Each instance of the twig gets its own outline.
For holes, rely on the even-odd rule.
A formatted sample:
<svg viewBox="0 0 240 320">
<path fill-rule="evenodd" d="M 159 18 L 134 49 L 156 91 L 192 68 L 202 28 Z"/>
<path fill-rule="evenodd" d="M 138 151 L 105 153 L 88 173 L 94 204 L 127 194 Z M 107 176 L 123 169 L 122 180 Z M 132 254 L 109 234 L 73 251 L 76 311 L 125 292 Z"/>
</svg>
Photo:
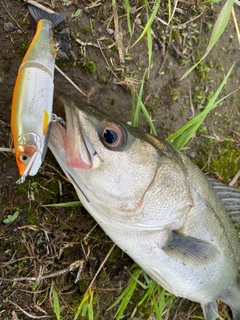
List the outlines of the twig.
<svg viewBox="0 0 240 320">
<path fill-rule="evenodd" d="M 188 118 L 190 119 L 194 118 L 195 113 L 193 104 L 192 100 L 192 96 L 190 83 L 187 79 L 189 91 L 189 96 L 190 108 L 192 112 L 192 116 Z"/>
<path fill-rule="evenodd" d="M 65 273 L 67 273 L 80 266 L 84 263 L 83 260 L 79 260 L 75 262 L 74 262 L 69 266 L 66 268 L 50 274 L 43 275 L 39 277 L 27 277 L 17 278 L 13 278 L 13 281 L 40 281 L 45 279 L 54 278 L 59 276 Z"/>
<path fill-rule="evenodd" d="M 113 250 L 115 246 L 115 244 L 113 244 L 113 245 L 104 259 L 96 273 L 93 278 L 86 291 L 85 292 L 84 296 L 86 296 L 88 292 L 91 288 L 96 278 L 103 267 L 108 258 Z"/>
<path fill-rule="evenodd" d="M 168 22 L 168 27 L 170 25 L 174 16 L 175 12 L 177 8 L 178 2 L 178 0 L 176 0 L 174 6 L 171 17 L 170 18 Z"/>
<path fill-rule="evenodd" d="M 232 180 L 229 184 L 230 187 L 231 185 L 231 187 L 235 185 L 240 176 L 240 168 Z"/>
<path fill-rule="evenodd" d="M 50 13 L 55 13 L 53 10 L 49 9 L 37 2 L 33 0 L 25 0 L 25 2 L 26 2 L 41 9 L 46 12 L 52 14 Z"/>
<path fill-rule="evenodd" d="M 164 48 L 165 51 L 164 52 L 163 60 L 161 65 L 158 71 L 155 76 L 155 78 L 159 75 L 160 75 L 162 71 L 165 64 L 169 48 L 171 43 L 172 34 L 171 30 L 173 29 L 170 29 L 169 35 L 169 39 L 167 44 L 166 49 Z M 163 45 L 165 46 L 165 40 Z M 158 41 L 158 36 L 157 39 Z"/>
<path fill-rule="evenodd" d="M 235 27 L 237 35 L 238 41 L 239 45 L 240 43 L 240 34 L 238 25 L 234 9 L 234 7 L 232 7 L 232 14 Z"/>
<path fill-rule="evenodd" d="M 119 79 L 115 72 L 114 72 L 109 64 L 108 60 L 107 60 L 105 55 L 104 54 L 101 46 L 100 45 L 99 40 L 97 40 L 98 42 L 99 48 L 104 59 L 106 63 L 109 68 L 110 71 L 119 82 Z"/>
<path fill-rule="evenodd" d="M 118 48 L 118 52 L 120 61 L 120 63 L 124 63 L 123 45 L 123 40 L 122 33 L 119 26 L 119 22 L 117 12 L 117 7 L 116 0 L 112 0 L 113 13 L 115 29 L 115 33 L 114 34 Z"/>
<path fill-rule="evenodd" d="M 5 267 L 12 264 L 16 263 L 23 260 L 30 259 L 34 259 L 34 257 L 32 256 L 29 256 L 25 257 L 14 260 L 11 259 L 10 261 L 6 262 L 0 264 L 0 267 Z"/>
<path fill-rule="evenodd" d="M 9 152 L 15 154 L 15 150 L 12 148 L 10 148 L 0 147 L 0 152 Z"/>
<path fill-rule="evenodd" d="M 91 95 L 93 90 L 92 88 L 90 92 L 89 94 L 85 94 L 70 78 L 56 65 L 55 66 L 56 70 L 70 83 L 76 88 L 74 89 L 77 89 L 84 97 L 88 98 L 90 95 L 91 92 Z"/>
<path fill-rule="evenodd" d="M 29 313 L 23 309 L 15 303 L 13 301 L 9 300 L 8 301 L 15 306 L 27 316 L 30 318 L 35 319 L 41 319 L 48 318 L 53 317 L 49 315 L 43 316 L 35 316 Z"/>
<path fill-rule="evenodd" d="M 25 35 L 26 33 L 18 23 L 13 17 L 8 10 L 4 7 L 7 13 L 16 24 L 17 25 L 20 30 L 21 28 L 21 30 Z"/>
<path fill-rule="evenodd" d="M 91 46 L 96 47 L 100 49 L 100 46 L 101 45 L 91 42 L 84 42 L 78 38 L 76 37 L 74 37 L 74 40 L 79 44 L 84 47 L 87 46 Z M 116 42 L 113 42 L 112 44 L 104 46 L 101 47 L 101 49 L 108 50 L 115 46 L 116 44 Z M 108 40 L 110 39 L 106 37 L 102 37 L 97 40 L 99 41 Z M 71 35 L 72 37 L 72 34 Z"/>
<path fill-rule="evenodd" d="M 59 174 L 65 181 L 69 182 L 69 179 L 58 170 L 53 166 L 47 163 L 44 164 L 49 167 L 55 171 L 58 173 L 56 174 Z"/>
</svg>

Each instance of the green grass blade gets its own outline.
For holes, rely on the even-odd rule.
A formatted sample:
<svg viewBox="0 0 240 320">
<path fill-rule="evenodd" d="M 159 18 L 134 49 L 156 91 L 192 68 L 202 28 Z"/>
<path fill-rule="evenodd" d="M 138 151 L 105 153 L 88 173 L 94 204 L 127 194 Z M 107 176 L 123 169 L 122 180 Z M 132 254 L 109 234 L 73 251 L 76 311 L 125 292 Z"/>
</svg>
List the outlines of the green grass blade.
<svg viewBox="0 0 240 320">
<path fill-rule="evenodd" d="M 49 204 L 43 205 L 46 207 L 71 207 L 82 206 L 82 203 L 79 201 L 73 201 L 71 202 L 61 203 Z"/>
<path fill-rule="evenodd" d="M 228 23 L 232 9 L 234 2 L 234 0 L 227 0 L 218 16 L 217 20 L 214 26 L 210 40 L 207 48 L 207 52 L 209 52 L 216 43 L 224 31 Z"/>
<path fill-rule="evenodd" d="M 140 106 L 141 104 L 141 109 L 144 115 L 147 120 L 151 130 L 151 134 L 155 135 L 156 136 L 157 136 L 157 132 L 150 116 L 145 106 L 141 100 Z"/>
<path fill-rule="evenodd" d="M 236 90 L 225 96 L 216 102 L 216 100 L 221 91 L 225 85 L 231 73 L 234 66 L 234 63 L 232 66 L 225 77 L 213 96 L 211 98 L 208 103 L 206 107 L 202 112 L 192 119 L 179 129 L 176 132 L 166 139 L 168 142 L 172 142 L 175 146 L 181 150 L 183 148 L 199 127 L 210 111 L 214 109 L 218 104 L 229 96 L 236 91 Z"/>
<path fill-rule="evenodd" d="M 138 266 L 134 264 L 133 266 L 135 267 L 137 266 L 132 274 L 127 286 L 117 299 L 108 309 L 109 310 L 116 306 L 116 305 L 120 303 L 120 304 L 116 313 L 114 317 L 114 319 L 119 320 L 122 316 L 124 312 L 124 311 L 129 303 L 134 292 L 137 284 L 139 280 L 138 281 L 139 276 L 143 273 L 143 270 Z"/>
<path fill-rule="evenodd" d="M 184 78 L 188 76 L 188 74 L 189 74 L 203 61 L 208 54 L 209 52 L 207 51 L 197 63 L 187 70 L 187 72 L 181 77 L 180 81 L 184 79 Z"/>
<path fill-rule="evenodd" d="M 172 15 L 172 9 L 171 0 L 168 0 L 168 23 L 170 23 Z"/>
<path fill-rule="evenodd" d="M 91 289 L 89 289 L 89 290 L 86 295 L 85 295 L 81 301 L 79 306 L 78 307 L 77 311 L 74 317 L 74 320 L 77 320 L 80 314 L 82 315 L 80 316 L 86 316 L 87 313 L 88 315 L 89 320 L 93 320 L 94 319 L 93 312 L 93 301 L 94 291 Z"/>
<path fill-rule="evenodd" d="M 152 48 L 153 44 L 152 43 L 152 38 L 151 29 L 150 27 L 147 31 L 147 38 L 148 54 L 148 62 L 149 70 L 150 70 L 152 58 Z"/>
<path fill-rule="evenodd" d="M 147 30 L 147 39 L 148 55 L 148 61 L 149 71 L 150 71 L 152 56 L 152 39 L 151 28 L 150 26 Z M 149 13 L 148 15 L 149 4 L 147 0 L 144 0 L 146 9 L 147 16 L 147 20 L 149 20 Z"/>
<path fill-rule="evenodd" d="M 142 98 L 144 86 L 144 81 L 146 74 L 146 72 L 145 72 L 142 79 L 140 89 L 138 95 L 134 89 L 134 91 L 132 95 L 132 119 L 131 123 L 133 127 L 138 127 L 139 120 L 140 114 L 140 110 L 143 113 L 150 127 L 151 131 L 151 132 L 153 135 L 157 135 L 157 132 L 155 128 L 151 118 L 145 106 L 142 101 Z M 137 103 L 135 108 L 135 102 L 137 96 Z"/>
<path fill-rule="evenodd" d="M 134 113 L 132 117 L 132 126 L 134 127 L 138 127 L 140 112 L 141 108 L 141 104 L 143 92 L 144 85 L 144 81 L 146 73 L 146 70 L 145 72 L 142 79 L 140 88 L 137 101 L 137 104 L 135 108 Z"/>
<path fill-rule="evenodd" d="M 125 5 L 127 16 L 127 20 L 128 30 L 130 34 L 131 36 L 132 34 L 131 22 L 131 18 L 130 14 L 131 8 L 128 0 L 125 0 Z"/>
<path fill-rule="evenodd" d="M 149 284 L 148 288 L 143 297 L 138 304 L 138 306 L 142 305 L 145 301 L 149 299 L 154 293 L 156 289 L 157 288 L 155 287 L 159 285 L 155 282 L 153 281 L 152 280 Z"/>
<path fill-rule="evenodd" d="M 90 297 L 90 301 L 88 305 L 88 319 L 90 320 L 94 320 L 93 305 L 93 294 L 91 294 Z"/>
<path fill-rule="evenodd" d="M 54 304 L 54 312 L 56 316 L 57 320 L 60 320 L 60 306 L 59 302 L 58 295 L 55 289 L 53 287 L 52 291 L 52 295 Z"/>
<path fill-rule="evenodd" d="M 157 14 L 159 8 L 160 2 L 160 0 L 157 0 L 154 10 L 151 15 L 145 27 L 140 36 L 135 42 L 132 46 L 132 47 L 138 43 L 144 36 L 151 27 L 152 24 Z"/>
<path fill-rule="evenodd" d="M 227 0 L 218 16 L 214 26 L 210 40 L 205 53 L 199 62 L 198 62 L 193 66 L 182 76 L 180 80 L 181 80 L 187 76 L 192 70 L 196 68 L 198 64 L 204 60 L 213 47 L 219 39 L 222 34 L 224 31 L 228 23 L 232 9 L 234 2 L 234 0 Z"/>
</svg>

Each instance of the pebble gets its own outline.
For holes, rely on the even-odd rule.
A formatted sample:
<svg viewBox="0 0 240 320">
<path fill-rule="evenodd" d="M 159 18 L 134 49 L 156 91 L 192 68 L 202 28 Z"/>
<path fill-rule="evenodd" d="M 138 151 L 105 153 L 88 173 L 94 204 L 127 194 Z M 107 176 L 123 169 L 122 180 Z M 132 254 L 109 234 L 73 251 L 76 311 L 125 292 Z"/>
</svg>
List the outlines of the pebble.
<svg viewBox="0 0 240 320">
<path fill-rule="evenodd" d="M 15 27 L 13 23 L 11 22 L 5 22 L 4 25 L 4 30 L 5 32 L 9 32 L 15 29 Z"/>
<path fill-rule="evenodd" d="M 114 34 L 114 30 L 110 28 L 107 28 L 107 31 L 109 35 L 113 35 Z"/>
<path fill-rule="evenodd" d="M 142 23 L 140 19 L 138 17 L 137 19 L 136 17 L 135 22 L 137 25 L 141 25 Z"/>
</svg>

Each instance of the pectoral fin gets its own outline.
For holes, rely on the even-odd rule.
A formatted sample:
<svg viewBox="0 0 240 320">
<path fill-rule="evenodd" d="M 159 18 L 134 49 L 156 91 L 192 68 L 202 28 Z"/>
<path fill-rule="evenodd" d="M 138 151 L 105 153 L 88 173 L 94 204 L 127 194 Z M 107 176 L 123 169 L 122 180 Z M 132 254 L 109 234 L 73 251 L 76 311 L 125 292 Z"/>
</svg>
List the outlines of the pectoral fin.
<svg viewBox="0 0 240 320">
<path fill-rule="evenodd" d="M 213 301 L 207 304 L 201 305 L 205 319 L 208 320 L 213 320 L 217 319 L 218 315 L 218 309 L 216 301 Z"/>
<path fill-rule="evenodd" d="M 220 254 L 217 248 L 213 245 L 209 243 L 199 239 L 192 237 L 179 235 L 171 231 L 169 240 L 163 248 L 164 252 L 173 258 L 180 261 L 184 264 L 189 265 L 189 264 L 202 265 L 213 263 L 217 258 Z"/>
</svg>

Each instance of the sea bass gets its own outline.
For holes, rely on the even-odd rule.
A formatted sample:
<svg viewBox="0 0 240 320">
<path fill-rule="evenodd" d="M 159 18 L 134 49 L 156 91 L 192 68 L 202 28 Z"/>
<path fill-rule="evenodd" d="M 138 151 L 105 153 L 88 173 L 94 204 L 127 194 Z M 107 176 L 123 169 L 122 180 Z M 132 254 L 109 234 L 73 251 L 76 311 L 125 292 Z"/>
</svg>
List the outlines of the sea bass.
<svg viewBox="0 0 240 320">
<path fill-rule="evenodd" d="M 215 320 L 219 314 L 216 300 L 221 300 L 231 308 L 233 319 L 240 320 L 240 285 L 238 277 L 239 257 L 239 242 L 236 230 L 211 186 L 200 170 L 182 153 L 163 140 L 124 124 L 94 107 L 66 96 L 60 96 L 59 101 L 60 108 L 65 108 L 66 124 L 54 123 L 50 135 L 49 146 L 61 167 L 73 185 L 83 205 L 99 224 L 110 238 L 164 288 L 175 295 L 200 303 L 206 320 Z"/>
<path fill-rule="evenodd" d="M 53 84 L 55 61 L 57 50 L 53 38 L 53 28 L 65 19 L 65 15 L 61 14 L 49 14 L 36 7 L 29 5 L 28 7 L 31 14 L 37 23 L 37 31 L 25 56 L 19 68 L 13 94 L 11 116 L 11 125 L 16 155 L 16 160 L 21 178 L 16 182 L 20 183 L 24 181 L 27 175 L 34 176 L 38 171 L 44 158 L 46 151 L 48 142 L 49 130 L 52 117 L 53 91 Z"/>
</svg>

